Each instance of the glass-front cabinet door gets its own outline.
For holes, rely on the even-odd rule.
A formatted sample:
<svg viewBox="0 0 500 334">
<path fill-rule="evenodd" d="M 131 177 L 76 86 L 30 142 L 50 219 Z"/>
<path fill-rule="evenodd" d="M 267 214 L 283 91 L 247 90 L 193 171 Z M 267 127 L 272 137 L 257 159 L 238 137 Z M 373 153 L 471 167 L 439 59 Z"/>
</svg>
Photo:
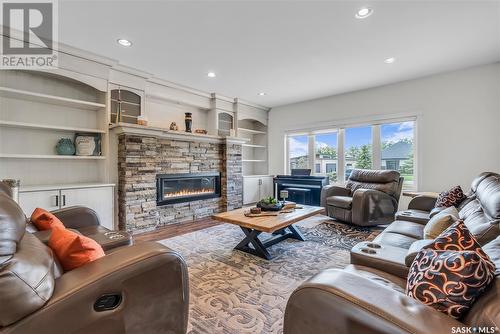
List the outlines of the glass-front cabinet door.
<svg viewBox="0 0 500 334">
<path fill-rule="evenodd" d="M 110 90 L 111 102 L 110 106 L 111 108 L 111 123 L 119 123 L 121 122 L 126 123 L 137 124 L 138 117 L 141 115 L 142 101 L 142 97 L 139 92 L 135 92 L 130 89 L 118 87 Z"/>
</svg>

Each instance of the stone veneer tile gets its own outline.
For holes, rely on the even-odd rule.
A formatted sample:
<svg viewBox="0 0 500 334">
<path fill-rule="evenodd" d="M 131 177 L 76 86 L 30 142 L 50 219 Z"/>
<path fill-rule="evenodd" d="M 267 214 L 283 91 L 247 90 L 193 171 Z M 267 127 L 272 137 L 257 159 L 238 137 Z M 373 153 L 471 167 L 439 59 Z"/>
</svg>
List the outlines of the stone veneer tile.
<svg viewBox="0 0 500 334">
<path fill-rule="evenodd" d="M 118 172 L 119 178 L 118 187 L 119 227 L 133 233 L 148 231 L 169 224 L 185 222 L 209 216 L 218 212 L 235 209 L 242 206 L 242 187 L 243 181 L 241 156 L 242 146 L 237 144 L 224 144 L 180 141 L 141 136 L 123 134 L 119 136 L 118 149 Z M 156 174 L 185 173 L 191 172 L 221 172 L 221 197 L 217 198 L 160 206 L 156 205 Z"/>
</svg>

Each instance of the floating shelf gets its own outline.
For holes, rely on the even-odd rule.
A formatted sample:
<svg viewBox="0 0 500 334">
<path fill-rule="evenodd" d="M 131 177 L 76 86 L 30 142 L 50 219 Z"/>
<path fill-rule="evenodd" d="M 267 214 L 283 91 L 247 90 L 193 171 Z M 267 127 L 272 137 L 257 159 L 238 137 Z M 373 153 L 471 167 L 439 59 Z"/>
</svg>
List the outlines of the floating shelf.
<svg viewBox="0 0 500 334">
<path fill-rule="evenodd" d="M 238 130 L 244 132 L 255 134 L 268 134 L 264 131 L 255 130 L 251 129 L 238 127 Z"/>
<path fill-rule="evenodd" d="M 0 87 L 0 96 L 17 99 L 34 101 L 39 102 L 51 104 L 60 105 L 73 108 L 93 110 L 98 110 L 106 107 L 105 104 L 93 102 L 74 99 L 34 92 L 22 90 L 15 89 L 6 87 Z"/>
<path fill-rule="evenodd" d="M 49 155 L 24 154 L 18 154 L 0 153 L 0 158 L 23 159 L 55 159 L 78 160 L 103 160 L 107 158 L 104 156 L 86 156 L 64 155 L 55 155 L 57 154 Z"/>
<path fill-rule="evenodd" d="M 242 159 L 242 162 L 266 162 L 266 160 L 262 160 L 250 159 Z"/>
<path fill-rule="evenodd" d="M 248 144 L 242 144 L 243 147 L 259 148 L 266 148 L 266 146 L 264 145 Z"/>
<path fill-rule="evenodd" d="M 50 130 L 63 131 L 72 132 L 93 133 L 105 133 L 105 130 L 85 128 L 58 126 L 45 125 L 30 123 L 11 121 L 0 120 L 0 126 L 8 127 L 12 127 L 32 129 Z"/>
</svg>

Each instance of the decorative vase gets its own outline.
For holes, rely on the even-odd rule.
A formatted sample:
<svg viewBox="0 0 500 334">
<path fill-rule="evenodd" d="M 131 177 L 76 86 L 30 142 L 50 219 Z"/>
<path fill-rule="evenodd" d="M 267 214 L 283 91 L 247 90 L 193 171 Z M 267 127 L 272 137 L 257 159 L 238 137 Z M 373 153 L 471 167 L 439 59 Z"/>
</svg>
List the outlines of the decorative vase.
<svg viewBox="0 0 500 334">
<path fill-rule="evenodd" d="M 75 153 L 75 147 L 71 139 L 67 138 L 63 138 L 58 141 L 58 142 L 56 146 L 56 150 L 59 155 L 74 155 Z"/>
<path fill-rule="evenodd" d="M 185 114 L 185 122 L 186 130 L 184 131 L 191 133 L 192 131 L 192 113 L 188 112 L 186 113 Z"/>
</svg>

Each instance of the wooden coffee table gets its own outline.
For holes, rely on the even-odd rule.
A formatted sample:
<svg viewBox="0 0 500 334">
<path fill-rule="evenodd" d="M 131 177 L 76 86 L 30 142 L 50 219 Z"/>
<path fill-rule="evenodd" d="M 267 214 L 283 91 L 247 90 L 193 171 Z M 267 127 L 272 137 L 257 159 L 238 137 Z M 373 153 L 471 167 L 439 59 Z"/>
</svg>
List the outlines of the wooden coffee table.
<svg viewBox="0 0 500 334">
<path fill-rule="evenodd" d="M 293 224 L 304 219 L 324 212 L 324 208 L 320 207 L 301 205 L 301 208 L 289 213 L 280 213 L 276 216 L 247 217 L 243 214 L 250 209 L 244 208 L 222 213 L 211 216 L 216 220 L 240 226 L 246 237 L 234 248 L 263 258 L 269 260 L 272 258 L 267 249 L 269 247 L 288 238 L 292 238 L 303 241 L 305 240 L 303 236 L 300 232 Z M 273 234 L 273 236 L 263 241 L 258 238 L 263 232 Z"/>
</svg>

